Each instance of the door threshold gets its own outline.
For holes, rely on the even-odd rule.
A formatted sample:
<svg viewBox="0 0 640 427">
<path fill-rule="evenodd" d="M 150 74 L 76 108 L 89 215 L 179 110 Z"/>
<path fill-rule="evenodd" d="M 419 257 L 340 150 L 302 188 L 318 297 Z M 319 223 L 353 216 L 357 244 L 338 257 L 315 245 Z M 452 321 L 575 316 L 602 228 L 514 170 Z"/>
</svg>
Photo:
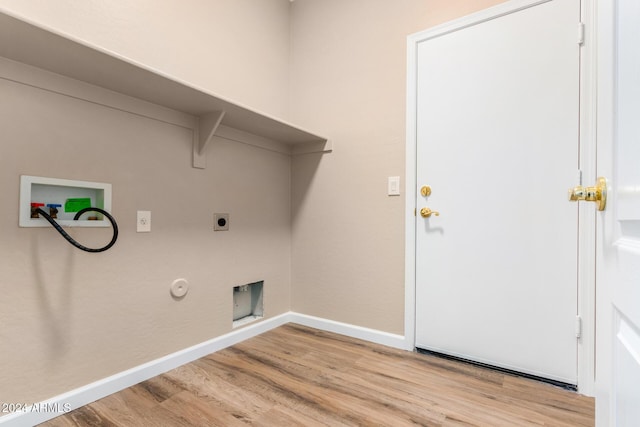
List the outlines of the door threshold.
<svg viewBox="0 0 640 427">
<path fill-rule="evenodd" d="M 446 354 L 420 348 L 416 347 L 415 351 L 419 353 L 428 355 L 440 358 L 464 363 L 499 372 L 518 377 L 525 378 L 545 383 L 567 390 L 575 392 L 578 390 L 577 385 L 563 382 L 517 371 L 492 365 L 463 358 Z"/>
</svg>

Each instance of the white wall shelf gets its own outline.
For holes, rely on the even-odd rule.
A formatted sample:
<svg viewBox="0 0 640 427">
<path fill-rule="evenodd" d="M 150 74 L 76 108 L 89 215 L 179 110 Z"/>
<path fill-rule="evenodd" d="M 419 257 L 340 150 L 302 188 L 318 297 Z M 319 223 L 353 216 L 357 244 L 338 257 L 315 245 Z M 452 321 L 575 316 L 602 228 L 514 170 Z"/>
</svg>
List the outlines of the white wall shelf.
<svg viewBox="0 0 640 427">
<path fill-rule="evenodd" d="M 285 145 L 291 153 L 330 152 L 332 148 L 330 140 L 300 128 L 289 123 L 219 96 L 110 51 L 54 30 L 28 22 L 0 8 L 0 56 L 15 61 L 125 95 L 195 117 L 193 144 L 193 166 L 200 168 L 205 168 L 205 150 L 217 130 L 221 125 Z"/>
</svg>

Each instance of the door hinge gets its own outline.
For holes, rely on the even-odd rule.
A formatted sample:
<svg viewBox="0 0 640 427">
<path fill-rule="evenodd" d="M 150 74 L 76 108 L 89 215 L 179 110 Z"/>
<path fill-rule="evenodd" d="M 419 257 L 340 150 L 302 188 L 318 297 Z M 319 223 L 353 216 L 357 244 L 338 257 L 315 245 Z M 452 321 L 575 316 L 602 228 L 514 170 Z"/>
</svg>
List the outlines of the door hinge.
<svg viewBox="0 0 640 427">
<path fill-rule="evenodd" d="M 584 44 L 585 36 L 585 27 L 584 23 L 580 22 L 578 24 L 578 43 L 579 45 L 583 45 Z"/>
<path fill-rule="evenodd" d="M 582 328 L 582 321 L 580 316 L 576 316 L 575 329 L 575 334 L 577 339 L 581 338 Z"/>
</svg>

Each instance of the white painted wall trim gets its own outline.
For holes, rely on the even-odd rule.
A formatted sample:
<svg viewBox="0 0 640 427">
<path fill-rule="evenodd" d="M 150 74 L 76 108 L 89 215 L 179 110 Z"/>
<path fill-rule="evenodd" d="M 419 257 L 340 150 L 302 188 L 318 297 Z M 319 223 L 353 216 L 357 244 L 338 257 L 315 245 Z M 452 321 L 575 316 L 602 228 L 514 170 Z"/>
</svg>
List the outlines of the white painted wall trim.
<svg viewBox="0 0 640 427">
<path fill-rule="evenodd" d="M 359 339 L 387 346 L 401 349 L 405 349 L 405 337 L 403 336 L 349 324 L 326 319 L 292 312 L 289 312 L 289 322 L 302 325 Z"/>
<path fill-rule="evenodd" d="M 411 35 L 407 39 L 406 157 L 406 186 L 407 190 L 405 218 L 405 338 L 404 349 L 411 349 L 415 348 L 416 288 L 416 217 L 415 213 L 418 184 L 416 180 L 416 136 L 417 49 L 421 42 L 520 10 L 553 0 L 511 0 L 479 12 L 463 17 Z M 580 235 L 579 244 L 578 312 L 582 319 L 582 337 L 578 344 L 578 386 L 581 394 L 594 395 L 595 345 L 595 273 L 593 269 L 595 262 L 595 217 L 589 214 L 588 209 L 581 208 L 579 212 Z M 596 41 L 596 0 L 581 0 L 581 18 L 585 26 L 585 40 L 582 48 L 580 62 L 581 71 L 580 104 L 580 165 L 586 185 L 595 182 L 596 170 L 596 119 Z"/>
<path fill-rule="evenodd" d="M 578 313 L 582 320 L 582 333 L 578 345 L 578 385 L 580 393 L 590 396 L 595 396 L 595 370 L 596 336 L 595 326 L 596 312 L 596 278 L 595 274 L 596 256 L 596 217 L 591 209 L 583 204 L 579 207 L 578 278 Z M 596 182 L 597 174 L 596 166 L 597 104 L 597 45 L 596 0 L 581 0 L 581 20 L 585 26 L 585 36 L 580 55 L 580 157 L 579 161 L 584 185 L 592 185 Z"/>
<path fill-rule="evenodd" d="M 60 395 L 26 408 L 25 412 L 15 412 L 0 418 L 0 425 L 10 427 L 18 427 L 39 424 L 61 415 L 66 410 L 73 410 L 107 396 L 200 358 L 258 335 L 289 322 L 291 313 L 285 313 L 278 316 L 271 318 L 182 350 L 84 386 Z M 59 408 L 61 412 L 50 412 L 45 408 Z"/>
<path fill-rule="evenodd" d="M 596 40 L 598 56 L 597 61 L 597 91 L 596 96 L 598 113 L 595 125 L 597 130 L 596 137 L 600 144 L 597 157 L 606 178 L 615 179 L 606 173 L 618 173 L 613 169 L 615 156 L 616 107 L 617 77 L 617 42 L 618 1 L 596 1 L 596 16 L 594 20 L 597 30 Z M 613 363 L 614 340 L 612 336 L 615 332 L 613 308 L 613 283 L 606 282 L 596 288 L 596 335 L 598 342 L 596 349 L 596 381 L 594 385 L 595 403 L 595 426 L 616 426 L 615 414 L 613 379 L 614 370 Z M 611 273 L 600 267 L 605 265 L 605 246 L 614 242 L 601 242 L 597 248 L 597 275 L 606 280 Z M 619 231 L 609 229 L 600 235 L 617 239 Z M 607 223 L 603 221 L 603 227 L 607 227 Z"/>
<path fill-rule="evenodd" d="M 510 0 L 492 7 L 473 13 L 413 34 L 408 37 L 410 43 L 418 43 L 456 31 L 471 26 L 522 10 L 555 0 Z"/>
<path fill-rule="evenodd" d="M 416 118 L 417 110 L 417 54 L 419 35 L 413 35 L 408 37 L 407 45 L 406 118 L 405 169 L 406 173 L 405 180 L 406 185 L 405 208 L 405 318 L 404 325 L 405 341 L 404 345 L 407 349 L 415 347 L 416 289 L 416 246 L 417 180 L 417 122 Z"/>
<path fill-rule="evenodd" d="M 0 417 L 0 427 L 19 427 L 39 424 L 107 396 L 178 367 L 288 323 L 293 323 L 397 348 L 404 348 L 405 337 L 376 330 L 292 312 L 287 312 L 234 331 L 224 335 L 168 355 L 68 392 L 29 406 L 22 412 L 16 412 Z"/>
</svg>

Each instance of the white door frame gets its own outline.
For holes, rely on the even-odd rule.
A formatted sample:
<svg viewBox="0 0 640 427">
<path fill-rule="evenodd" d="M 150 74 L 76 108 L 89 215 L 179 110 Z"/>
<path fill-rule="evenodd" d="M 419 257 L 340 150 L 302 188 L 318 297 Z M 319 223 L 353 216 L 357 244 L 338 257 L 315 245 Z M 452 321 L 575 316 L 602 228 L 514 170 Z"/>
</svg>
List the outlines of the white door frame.
<svg viewBox="0 0 640 427">
<path fill-rule="evenodd" d="M 415 347 L 416 289 L 416 198 L 417 192 L 416 171 L 416 151 L 417 137 L 416 133 L 417 51 L 419 43 L 441 35 L 553 0 L 510 0 L 501 4 L 409 36 L 407 46 L 406 167 L 405 253 L 405 348 L 412 351 Z M 595 216 L 586 204 L 581 204 L 578 218 L 579 224 L 578 295 L 577 310 L 581 318 L 581 337 L 578 341 L 578 382 L 579 392 L 590 396 L 594 394 L 595 347 Z M 596 182 L 596 164 L 596 36 L 595 32 L 596 10 L 596 0 L 581 0 L 581 22 L 585 25 L 584 40 L 580 56 L 580 165 L 583 183 Z M 576 44 L 578 40 L 579 29 L 576 21 Z M 576 171 L 576 186 L 578 183 L 578 175 Z M 557 191 L 566 191 L 562 187 Z"/>
<path fill-rule="evenodd" d="M 637 242 L 628 242 L 626 237 L 618 230 L 618 204 L 610 214 L 613 218 L 602 217 L 598 254 L 599 278 L 597 292 L 597 319 L 596 328 L 598 336 L 595 391 L 596 399 L 596 426 L 637 425 L 637 419 L 624 418 L 618 419 L 619 414 L 627 415 L 616 406 L 620 399 L 616 395 L 620 386 L 617 382 L 619 373 L 616 364 L 616 345 L 622 338 L 618 327 L 614 305 L 621 297 L 615 298 L 616 290 L 624 280 L 628 280 L 625 274 L 629 265 L 617 266 L 613 272 L 611 263 L 619 261 L 618 254 L 612 256 L 611 252 L 627 253 L 637 250 Z M 613 191 L 608 195 L 616 204 L 617 192 L 620 187 L 616 182 L 618 171 L 618 156 L 615 146 L 625 140 L 618 138 L 618 96 L 619 92 L 618 83 L 618 44 L 623 41 L 618 39 L 619 9 L 620 1 L 599 1 L 597 10 L 598 22 L 598 107 L 597 128 L 599 144 L 598 157 L 600 164 L 600 175 L 614 181 L 609 185 Z M 610 245 L 617 246 L 617 250 L 613 251 Z M 619 273 L 623 277 L 616 277 L 615 273 Z"/>
</svg>

